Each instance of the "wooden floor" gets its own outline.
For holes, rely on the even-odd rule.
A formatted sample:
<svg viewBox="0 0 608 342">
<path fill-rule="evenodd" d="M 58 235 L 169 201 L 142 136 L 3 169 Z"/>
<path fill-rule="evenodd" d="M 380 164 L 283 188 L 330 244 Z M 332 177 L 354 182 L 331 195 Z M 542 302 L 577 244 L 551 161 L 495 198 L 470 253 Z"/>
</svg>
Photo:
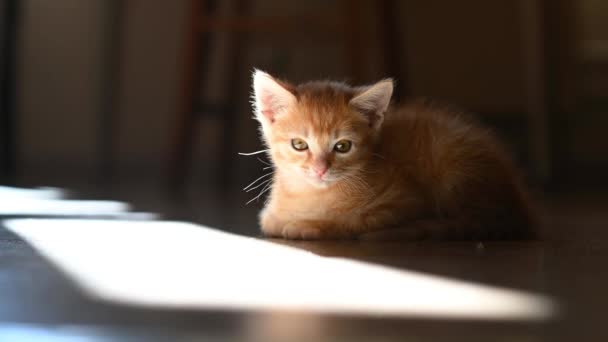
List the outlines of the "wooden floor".
<svg viewBox="0 0 608 342">
<path fill-rule="evenodd" d="M 0 226 L 0 341 L 29 340 L 70 341 L 74 338 L 89 338 L 101 341 L 206 340 L 268 340 L 336 341 L 392 340 L 508 341 L 607 341 L 608 267 L 608 195 L 566 194 L 542 199 L 545 240 L 533 242 L 424 242 L 403 243 L 274 241 L 324 255 L 351 258 L 434 275 L 538 293 L 554 298 L 560 307 L 560 313 L 548 321 L 524 322 L 408 318 L 404 319 L 340 315 L 222 310 L 192 310 L 158 309 L 119 305 L 88 298 L 66 277 L 39 255 L 30 245 Z M 144 186 L 106 188 L 102 193 L 98 188 L 77 187 L 81 197 L 100 197 L 126 200 L 135 204 L 138 209 L 160 212 L 171 218 L 186 219 L 246 235 L 257 235 L 255 215 L 260 206 L 244 207 L 245 197 L 239 194 L 229 196 L 209 193 L 180 199 L 171 198 Z"/>
</svg>

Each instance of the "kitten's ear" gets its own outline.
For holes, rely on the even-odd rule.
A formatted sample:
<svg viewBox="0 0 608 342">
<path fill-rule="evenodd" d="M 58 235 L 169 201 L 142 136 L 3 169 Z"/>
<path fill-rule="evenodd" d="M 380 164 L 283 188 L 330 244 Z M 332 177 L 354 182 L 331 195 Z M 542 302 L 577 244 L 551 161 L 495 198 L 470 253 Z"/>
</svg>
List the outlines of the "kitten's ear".
<svg viewBox="0 0 608 342">
<path fill-rule="evenodd" d="M 296 97 L 281 84 L 270 75 L 262 71 L 255 69 L 253 73 L 254 108 L 256 117 L 257 120 L 261 122 L 273 123 L 276 117 L 280 115 L 290 106 L 296 101 Z"/>
<path fill-rule="evenodd" d="M 384 114 L 389 106 L 393 91 L 393 79 L 385 79 L 373 85 L 359 88 L 359 92 L 350 100 L 349 105 L 354 109 L 363 114 L 368 118 L 371 127 L 375 128 L 379 128 L 384 118 Z"/>
</svg>

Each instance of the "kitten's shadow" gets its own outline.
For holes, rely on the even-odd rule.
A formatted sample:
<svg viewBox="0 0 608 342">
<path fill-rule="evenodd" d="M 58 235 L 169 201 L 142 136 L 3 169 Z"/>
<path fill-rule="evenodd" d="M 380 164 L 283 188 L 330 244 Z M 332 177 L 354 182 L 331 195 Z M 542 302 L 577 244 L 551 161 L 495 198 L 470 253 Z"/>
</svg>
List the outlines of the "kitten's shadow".
<svg viewBox="0 0 608 342">
<path fill-rule="evenodd" d="M 346 258 L 407 270 L 504 287 L 516 288 L 524 290 L 537 291 L 542 288 L 542 275 L 544 270 L 545 246 L 542 241 L 497 241 L 487 242 L 451 241 L 382 242 L 370 241 L 311 241 L 276 239 L 267 239 L 271 242 L 301 249 L 326 257 Z"/>
</svg>

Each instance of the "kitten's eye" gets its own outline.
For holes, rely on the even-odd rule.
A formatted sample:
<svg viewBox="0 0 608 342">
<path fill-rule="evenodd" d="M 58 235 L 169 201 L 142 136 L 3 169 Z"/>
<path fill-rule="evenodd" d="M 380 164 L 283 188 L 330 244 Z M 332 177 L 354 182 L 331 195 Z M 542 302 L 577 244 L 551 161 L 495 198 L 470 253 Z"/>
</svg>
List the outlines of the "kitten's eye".
<svg viewBox="0 0 608 342">
<path fill-rule="evenodd" d="M 298 151 L 303 151 L 308 149 L 308 145 L 307 144 L 304 140 L 297 138 L 295 138 L 291 140 L 291 144 L 294 149 Z"/>
<path fill-rule="evenodd" d="M 346 140 L 345 139 L 338 141 L 334 146 L 334 150 L 337 152 L 342 153 L 346 153 L 350 150 L 352 146 L 352 142 L 350 140 Z"/>
</svg>

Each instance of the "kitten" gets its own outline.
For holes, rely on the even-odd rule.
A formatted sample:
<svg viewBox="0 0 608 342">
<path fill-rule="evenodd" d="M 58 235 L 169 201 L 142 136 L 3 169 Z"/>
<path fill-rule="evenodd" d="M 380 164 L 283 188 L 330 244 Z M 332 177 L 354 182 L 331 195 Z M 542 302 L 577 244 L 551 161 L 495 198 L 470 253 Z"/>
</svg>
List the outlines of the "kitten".
<svg viewBox="0 0 608 342">
<path fill-rule="evenodd" d="M 354 87 L 341 83 L 326 81 L 310 82 L 295 86 L 277 79 L 257 69 L 253 75 L 253 94 L 255 117 L 261 124 L 261 132 L 274 168 L 270 197 L 260 215 L 261 230 L 266 236 L 294 239 L 422 239 L 426 238 L 457 239 L 529 238 L 534 236 L 534 219 L 524 190 L 509 158 L 489 131 L 478 127 L 461 115 L 421 102 L 411 103 L 395 109 L 389 108 L 394 81 L 386 79 L 370 86 Z"/>
</svg>

